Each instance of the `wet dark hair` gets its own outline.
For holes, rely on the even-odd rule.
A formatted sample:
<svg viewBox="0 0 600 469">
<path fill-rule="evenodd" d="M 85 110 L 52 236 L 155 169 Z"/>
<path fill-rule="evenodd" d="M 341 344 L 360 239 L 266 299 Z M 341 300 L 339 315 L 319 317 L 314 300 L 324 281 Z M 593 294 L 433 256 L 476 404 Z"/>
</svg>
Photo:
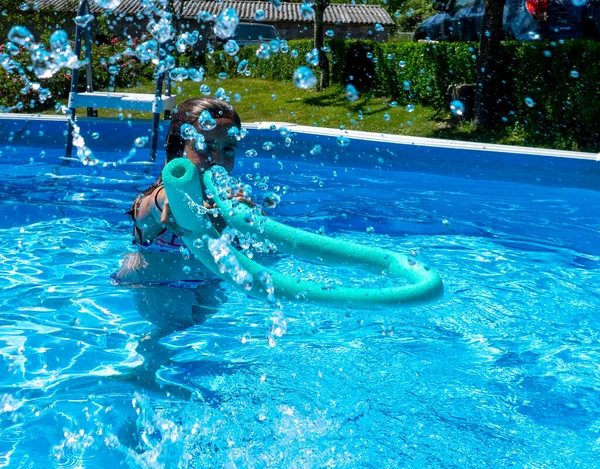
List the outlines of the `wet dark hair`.
<svg viewBox="0 0 600 469">
<path fill-rule="evenodd" d="M 224 118 L 229 118 L 233 120 L 236 127 L 241 128 L 241 120 L 237 113 L 229 103 L 210 97 L 200 97 L 198 98 L 192 98 L 184 102 L 177 107 L 177 111 L 172 118 L 166 142 L 166 151 L 167 155 L 165 164 L 175 158 L 183 156 L 185 142 L 180 134 L 181 126 L 186 123 L 194 125 L 199 132 L 197 124 L 201 113 L 207 110 L 213 119 Z"/>
<path fill-rule="evenodd" d="M 191 124 L 200 132 L 198 125 L 198 120 L 202 112 L 208 111 L 213 119 L 226 118 L 232 119 L 236 127 L 241 128 L 241 120 L 238 114 L 230 104 L 212 97 L 199 97 L 189 99 L 177 106 L 176 112 L 172 116 L 168 134 L 166 140 L 166 154 L 165 165 L 174 159 L 183 156 L 185 141 L 181 136 L 181 128 L 183 124 Z M 144 195 L 150 194 L 157 187 L 162 184 L 162 175 L 161 174 L 153 185 L 144 191 Z"/>
</svg>

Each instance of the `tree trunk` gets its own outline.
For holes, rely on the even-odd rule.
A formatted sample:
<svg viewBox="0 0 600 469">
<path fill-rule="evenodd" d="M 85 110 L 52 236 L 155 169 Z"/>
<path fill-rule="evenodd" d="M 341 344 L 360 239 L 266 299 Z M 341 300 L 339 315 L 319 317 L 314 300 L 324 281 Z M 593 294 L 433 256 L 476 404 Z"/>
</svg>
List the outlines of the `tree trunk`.
<svg viewBox="0 0 600 469">
<path fill-rule="evenodd" d="M 330 83 L 329 60 L 327 54 L 323 51 L 324 37 L 324 23 L 323 25 L 324 12 L 329 4 L 329 0 L 317 0 L 314 5 L 314 48 L 319 51 L 319 67 L 321 72 L 318 90 L 321 91 L 326 88 L 329 87 Z"/>
<path fill-rule="evenodd" d="M 477 64 L 476 93 L 475 100 L 475 121 L 477 126 L 487 126 L 493 123 L 498 116 L 498 93 L 501 76 L 501 42 L 504 37 L 503 26 L 503 13 L 506 0 L 484 0 L 484 17 Z"/>
</svg>

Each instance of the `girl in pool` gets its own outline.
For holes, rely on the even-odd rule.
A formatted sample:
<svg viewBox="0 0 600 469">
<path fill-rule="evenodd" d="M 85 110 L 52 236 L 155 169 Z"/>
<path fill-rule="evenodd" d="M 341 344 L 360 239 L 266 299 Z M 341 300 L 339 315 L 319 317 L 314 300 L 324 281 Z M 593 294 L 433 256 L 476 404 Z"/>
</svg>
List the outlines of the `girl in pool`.
<svg viewBox="0 0 600 469">
<path fill-rule="evenodd" d="M 187 232 L 176 224 L 172 216 L 160 175 L 155 183 L 138 196 L 133 203 L 130 212 L 134 222 L 134 243 L 139 246 L 137 251 L 126 256 L 116 277 L 118 284 L 135 286 L 132 298 L 140 315 L 156 326 L 140 339 L 136 352 L 144 356 L 143 365 L 135 370 L 133 377 L 149 386 L 154 386 L 156 373 L 169 359 L 171 352 L 161 345 L 161 339 L 173 332 L 201 324 L 223 303 L 225 296 L 220 286 L 220 280 L 209 274 L 202 263 L 189 254 L 181 237 Z M 166 142 L 166 158 L 165 165 L 173 159 L 185 157 L 193 163 L 201 174 L 211 166 L 220 165 L 229 172 L 233 169 L 237 144 L 236 132 L 229 132 L 234 127 L 241 128 L 240 117 L 228 103 L 213 98 L 203 97 L 188 100 L 181 104 L 172 118 Z M 194 140 L 182 138 L 183 124 L 190 124 L 204 137 L 205 148 L 199 151 Z M 204 111 L 208 112 L 217 125 L 210 130 L 201 130 L 199 122 Z M 221 232 L 225 224 L 218 218 L 214 218 L 212 223 Z M 256 205 L 236 194 L 235 198 L 250 205 Z"/>
<path fill-rule="evenodd" d="M 181 236 L 187 233 L 173 221 L 161 177 L 160 175 L 156 182 L 135 199 L 130 213 L 134 221 L 134 243 L 140 247 L 138 252 L 127 257 L 116 277 L 120 283 L 155 284 L 196 281 L 204 278 L 205 270 L 200 262 L 191 257 L 184 259 L 181 254 L 186 252 Z M 234 127 L 241 129 L 241 122 L 238 114 L 228 103 L 209 97 L 189 99 L 180 105 L 172 118 L 166 142 L 166 158 L 165 165 L 175 158 L 185 157 L 193 163 L 201 174 L 207 169 L 215 165 L 221 165 L 229 172 L 233 169 L 237 145 L 236 132 L 228 132 Z M 181 129 L 184 124 L 190 124 L 205 137 L 205 150 L 196 149 L 195 140 L 184 140 L 181 134 Z M 199 125 L 199 117 L 206 110 L 216 122 L 216 126 L 210 130 L 202 130 Z"/>
</svg>

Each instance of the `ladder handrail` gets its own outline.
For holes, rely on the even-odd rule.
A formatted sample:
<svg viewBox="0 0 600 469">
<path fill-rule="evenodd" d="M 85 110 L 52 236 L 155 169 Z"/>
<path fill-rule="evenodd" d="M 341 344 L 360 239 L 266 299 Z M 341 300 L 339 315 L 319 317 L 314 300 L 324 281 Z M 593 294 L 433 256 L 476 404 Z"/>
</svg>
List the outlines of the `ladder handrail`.
<svg viewBox="0 0 600 469">
<path fill-rule="evenodd" d="M 155 161 L 158 145 L 158 132 L 160 121 L 160 103 L 162 99 L 163 87 L 165 87 L 165 96 L 171 96 L 171 81 L 169 76 L 165 71 L 156 76 L 157 80 L 153 105 L 153 120 L 151 134 L 151 142 L 150 157 L 151 161 Z M 91 51 L 91 30 L 90 21 L 83 27 L 77 23 L 75 31 L 75 38 L 74 53 L 79 61 L 81 55 L 82 43 L 82 37 L 85 33 L 86 84 L 86 93 L 93 93 L 93 85 Z M 76 110 L 76 106 L 71 98 L 72 93 L 77 95 L 79 84 L 79 67 L 72 68 L 71 83 L 69 101 L 68 131 L 65 152 L 67 159 L 72 156 L 73 142 L 72 133 L 74 129 L 74 125 Z M 77 12 L 77 16 L 80 17 L 90 13 L 88 0 L 79 0 Z M 88 108 L 88 116 L 90 116 L 94 108 Z M 168 50 L 171 46 L 170 42 L 164 45 Z M 167 11 L 171 11 L 170 4 L 167 4 Z M 165 118 L 167 118 L 167 110 L 165 110 Z"/>
</svg>

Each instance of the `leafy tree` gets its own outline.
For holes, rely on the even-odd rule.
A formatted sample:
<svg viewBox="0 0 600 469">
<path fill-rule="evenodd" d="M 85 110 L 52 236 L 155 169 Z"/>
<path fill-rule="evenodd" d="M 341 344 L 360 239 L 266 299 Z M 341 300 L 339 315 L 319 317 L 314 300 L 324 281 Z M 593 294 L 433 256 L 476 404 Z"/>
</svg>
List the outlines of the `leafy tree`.
<svg viewBox="0 0 600 469">
<path fill-rule="evenodd" d="M 318 88 L 320 91 L 328 87 L 330 83 L 329 60 L 327 54 L 323 51 L 324 37 L 324 28 L 323 19 L 325 10 L 330 3 L 329 0 L 316 0 L 314 7 L 314 48 L 318 51 L 320 74 L 320 79 Z"/>
<path fill-rule="evenodd" d="M 495 121 L 498 98 L 497 90 L 501 88 L 499 84 L 502 70 L 502 60 L 501 41 L 504 37 L 503 26 L 503 13 L 506 0 L 485 0 L 484 5 L 483 31 L 480 42 L 477 69 L 475 105 L 475 121 L 478 126 L 487 126 Z"/>
</svg>

